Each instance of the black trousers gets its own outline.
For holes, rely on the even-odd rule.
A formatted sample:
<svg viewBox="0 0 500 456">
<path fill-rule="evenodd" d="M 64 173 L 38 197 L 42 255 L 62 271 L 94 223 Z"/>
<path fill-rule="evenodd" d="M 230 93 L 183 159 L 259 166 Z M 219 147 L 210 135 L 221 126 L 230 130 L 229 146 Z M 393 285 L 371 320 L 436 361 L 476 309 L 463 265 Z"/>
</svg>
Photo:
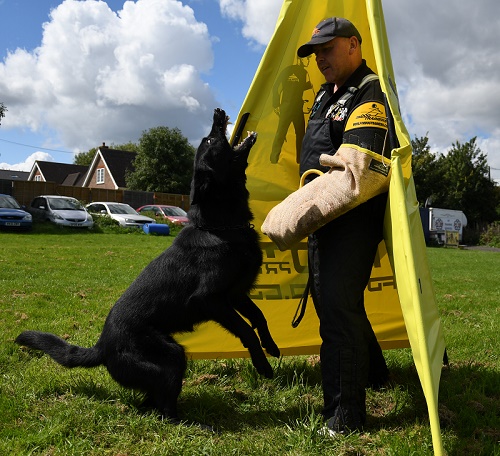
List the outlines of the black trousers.
<svg viewBox="0 0 500 456">
<path fill-rule="evenodd" d="M 387 376 L 387 369 L 381 350 L 366 314 L 364 303 L 364 291 L 370 277 L 378 245 L 383 238 L 383 222 L 387 199 L 387 192 L 373 198 L 334 220 L 315 232 L 309 239 L 309 265 L 312 297 L 320 321 L 322 382 L 324 398 L 324 408 L 323 413 L 325 418 L 338 417 L 340 424 L 352 429 L 360 429 L 366 420 L 365 388 L 371 375 L 373 380 Z"/>
</svg>

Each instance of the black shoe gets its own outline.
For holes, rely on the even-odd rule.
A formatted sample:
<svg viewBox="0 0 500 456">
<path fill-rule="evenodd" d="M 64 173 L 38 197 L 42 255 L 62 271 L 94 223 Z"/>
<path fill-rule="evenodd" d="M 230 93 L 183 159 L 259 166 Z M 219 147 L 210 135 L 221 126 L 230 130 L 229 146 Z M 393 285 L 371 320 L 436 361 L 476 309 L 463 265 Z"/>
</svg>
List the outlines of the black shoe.
<svg viewBox="0 0 500 456">
<path fill-rule="evenodd" d="M 363 425 L 359 423 L 350 422 L 354 420 L 349 420 L 349 413 L 345 410 L 340 407 L 338 407 L 333 417 L 328 418 L 322 432 L 324 435 L 328 435 L 334 437 L 341 435 L 347 435 L 354 432 L 361 432 L 363 429 Z"/>
</svg>

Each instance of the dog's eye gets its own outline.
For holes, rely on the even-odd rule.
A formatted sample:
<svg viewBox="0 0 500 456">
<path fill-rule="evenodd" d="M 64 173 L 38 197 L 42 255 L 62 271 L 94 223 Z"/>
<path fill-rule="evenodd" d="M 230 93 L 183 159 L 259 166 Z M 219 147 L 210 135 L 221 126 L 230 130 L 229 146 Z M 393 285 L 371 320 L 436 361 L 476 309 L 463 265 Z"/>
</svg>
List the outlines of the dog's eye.
<svg viewBox="0 0 500 456">
<path fill-rule="evenodd" d="M 206 143 L 210 145 L 212 143 L 213 139 L 209 137 L 207 138 L 206 139 Z"/>
</svg>

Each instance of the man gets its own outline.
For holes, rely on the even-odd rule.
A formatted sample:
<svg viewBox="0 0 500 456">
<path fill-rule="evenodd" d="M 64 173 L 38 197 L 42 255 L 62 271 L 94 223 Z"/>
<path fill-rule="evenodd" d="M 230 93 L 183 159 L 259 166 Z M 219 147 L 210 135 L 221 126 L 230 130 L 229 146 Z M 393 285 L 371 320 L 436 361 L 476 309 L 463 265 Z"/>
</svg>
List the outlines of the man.
<svg viewBox="0 0 500 456">
<path fill-rule="evenodd" d="M 387 366 L 364 309 L 364 291 L 370 277 L 378 245 L 383 237 L 383 221 L 388 193 L 384 192 L 360 204 L 326 224 L 309 237 L 309 265 L 311 292 L 320 321 L 322 378 L 324 401 L 323 414 L 330 434 L 349 432 L 362 429 L 366 419 L 365 388 L 368 384 L 381 385 L 388 379 Z M 378 79 L 362 58 L 360 33 L 351 22 L 343 18 L 332 17 L 321 21 L 314 30 L 310 41 L 300 47 L 297 52 L 299 58 L 315 54 L 317 66 L 326 79 L 317 96 L 311 112 L 301 151 L 300 170 L 301 174 L 311 169 L 329 169 L 319 165 L 320 154 L 334 154 L 343 145 L 365 151 L 377 158 L 384 154 L 387 123 L 384 107 L 384 99 Z"/>
</svg>

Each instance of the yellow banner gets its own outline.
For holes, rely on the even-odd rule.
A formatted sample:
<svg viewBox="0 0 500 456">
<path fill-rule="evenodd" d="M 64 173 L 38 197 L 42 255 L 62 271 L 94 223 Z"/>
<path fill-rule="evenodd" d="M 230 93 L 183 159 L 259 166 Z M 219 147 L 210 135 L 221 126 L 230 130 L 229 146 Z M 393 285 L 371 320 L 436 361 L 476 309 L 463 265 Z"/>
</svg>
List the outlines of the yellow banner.
<svg viewBox="0 0 500 456">
<path fill-rule="evenodd" d="M 324 18 L 334 15 L 346 17 L 357 26 L 363 38 L 363 56 L 371 68 L 377 71 L 365 4 L 361 1 L 338 1 L 310 0 L 306 2 L 289 0 L 284 2 L 274 34 L 265 52 L 236 122 L 236 129 L 246 117 L 243 136 L 250 130 L 258 132 L 258 139 L 251 152 L 247 172 L 247 186 L 249 190 L 255 226 L 260 227 L 270 209 L 299 187 L 298 155 L 308 116 L 318 89 L 325 80 L 315 65 L 314 57 L 298 58 L 296 52 L 299 45 L 309 40 L 315 25 Z M 272 335 L 284 355 L 319 353 L 319 324 L 310 299 L 304 318 L 297 328 L 293 329 L 291 323 L 307 281 L 307 246 L 306 241 L 283 253 L 266 237 L 261 238 L 264 261 L 257 285 L 251 297 L 265 314 Z M 396 282 L 384 241 L 380 246 L 369 283 L 365 292 L 367 314 L 383 349 L 408 347 L 409 343 L 396 287 Z M 199 327 L 195 333 L 183 336 L 181 340 L 192 358 L 224 357 L 243 357 L 249 354 L 237 339 L 211 322 Z"/>
<path fill-rule="evenodd" d="M 258 131 L 258 139 L 250 154 L 247 175 L 255 226 L 260 227 L 270 209 L 299 186 L 298 157 L 307 119 L 319 87 L 324 81 L 313 58 L 297 58 L 297 47 L 310 39 L 312 30 L 322 19 L 333 16 L 345 17 L 355 24 L 363 38 L 362 51 L 367 63 L 379 76 L 382 88 L 387 98 L 389 126 L 396 133 L 391 158 L 392 171 L 384 239 L 380 246 L 365 294 L 366 311 L 382 348 L 411 347 L 416 367 L 427 402 L 435 453 L 443 454 L 437 406 L 439 383 L 444 350 L 444 341 L 427 260 L 424 240 L 411 169 L 411 142 L 401 117 L 382 8 L 380 0 L 285 0 L 272 38 L 262 59 L 236 122 L 236 129 L 244 123 L 244 130 Z M 317 318 L 311 301 L 300 325 L 293 330 L 291 323 L 307 280 L 307 246 L 305 241 L 288 251 L 280 252 L 267 237 L 261 236 L 264 261 L 257 286 L 251 296 L 266 315 L 271 333 L 284 355 L 318 353 L 320 344 Z M 211 322 L 200 326 L 195 332 L 177 338 L 186 347 L 190 358 L 213 358 L 246 357 L 248 353 L 237 339 Z"/>
</svg>

